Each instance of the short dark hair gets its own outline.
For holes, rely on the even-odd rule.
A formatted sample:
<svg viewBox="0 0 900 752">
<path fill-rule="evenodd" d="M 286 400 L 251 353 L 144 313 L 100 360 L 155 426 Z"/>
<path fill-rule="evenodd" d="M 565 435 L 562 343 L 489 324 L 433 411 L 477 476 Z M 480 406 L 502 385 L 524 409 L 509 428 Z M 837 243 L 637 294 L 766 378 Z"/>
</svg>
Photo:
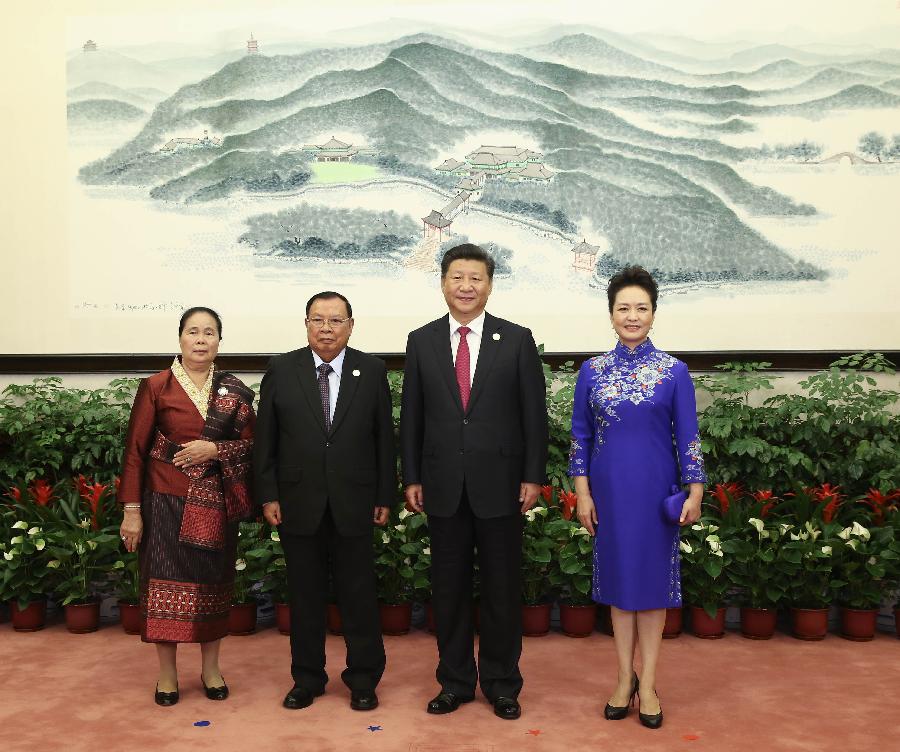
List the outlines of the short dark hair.
<svg viewBox="0 0 900 752">
<path fill-rule="evenodd" d="M 456 260 L 470 260 L 483 262 L 486 266 L 489 279 L 493 279 L 495 268 L 495 262 L 492 256 L 479 246 L 471 243 L 463 243 L 447 250 L 444 254 L 441 260 L 441 279 L 445 277 L 452 262 Z"/>
<path fill-rule="evenodd" d="M 343 295 L 334 291 L 323 291 L 314 295 L 307 301 L 305 311 L 307 318 L 313 303 L 317 300 L 324 300 L 339 299 L 343 301 L 346 307 L 349 318 L 353 318 L 352 307 L 348 299 Z"/>
<path fill-rule="evenodd" d="M 179 323 L 179 337 L 183 333 L 187 320 L 196 313 L 205 313 L 209 315 L 215 320 L 219 338 L 222 339 L 222 323 L 221 318 L 217 312 L 210 308 L 202 306 L 196 306 L 188 309 L 182 313 Z"/>
<path fill-rule="evenodd" d="M 622 288 L 633 286 L 640 287 L 650 296 L 653 313 L 657 310 L 658 288 L 657 283 L 649 272 L 640 265 L 632 265 L 625 268 L 610 278 L 607 289 L 609 313 L 612 313 L 616 296 Z"/>
</svg>

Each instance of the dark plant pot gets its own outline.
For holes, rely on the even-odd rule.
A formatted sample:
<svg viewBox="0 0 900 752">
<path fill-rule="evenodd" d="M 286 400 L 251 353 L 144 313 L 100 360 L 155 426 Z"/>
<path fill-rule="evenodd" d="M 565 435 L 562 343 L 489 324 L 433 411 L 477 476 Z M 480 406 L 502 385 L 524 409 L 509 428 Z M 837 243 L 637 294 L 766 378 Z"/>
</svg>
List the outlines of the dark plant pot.
<svg viewBox="0 0 900 752">
<path fill-rule="evenodd" d="M 436 634 L 436 625 L 433 608 L 430 601 L 425 604 L 426 619 L 426 623 L 427 629 L 431 634 Z"/>
<path fill-rule="evenodd" d="M 141 618 L 139 605 L 119 600 L 118 603 L 121 624 L 125 633 L 132 635 L 140 634 L 141 630 Z"/>
<path fill-rule="evenodd" d="M 70 603 L 64 607 L 64 615 L 66 627 L 69 632 L 75 634 L 82 634 L 96 631 L 99 627 L 99 617 L 100 603 L 97 601 L 85 603 Z"/>
<path fill-rule="evenodd" d="M 743 636 L 749 639 L 764 640 L 771 639 L 774 634 L 777 618 L 777 609 L 741 607 L 741 632 Z"/>
<path fill-rule="evenodd" d="M 257 604 L 254 602 L 243 604 L 232 604 L 229 614 L 228 623 L 229 635 L 246 635 L 251 634 L 255 631 L 257 620 Z"/>
<path fill-rule="evenodd" d="M 387 604 L 381 603 L 379 607 L 382 633 L 386 635 L 397 636 L 407 634 L 411 629 L 412 603 L 392 604 Z"/>
<path fill-rule="evenodd" d="M 666 609 L 666 617 L 662 636 L 665 639 L 671 639 L 676 638 L 681 634 L 683 626 L 683 607 L 672 607 Z"/>
<path fill-rule="evenodd" d="M 840 610 L 841 624 L 841 636 L 851 641 L 869 641 L 874 639 L 876 627 L 878 609 L 854 609 L 843 606 Z"/>
<path fill-rule="evenodd" d="M 826 637 L 828 622 L 828 608 L 813 609 L 791 608 L 792 635 L 799 639 L 811 641 L 822 640 Z"/>
<path fill-rule="evenodd" d="M 592 634 L 596 626 L 596 608 L 595 604 L 585 605 L 574 605 L 560 604 L 560 626 L 563 633 L 571 637 L 586 637 Z"/>
<path fill-rule="evenodd" d="M 539 636 L 543 636 L 549 633 L 550 625 L 551 608 L 552 604 L 548 603 L 533 605 L 523 605 L 522 610 L 522 615 L 523 635 L 532 637 Z"/>
<path fill-rule="evenodd" d="M 327 603 L 327 625 L 328 631 L 335 635 L 342 635 L 342 622 L 339 608 L 336 603 Z"/>
<path fill-rule="evenodd" d="M 31 601 L 23 611 L 19 609 L 17 601 L 13 600 L 8 602 L 14 631 L 27 632 L 37 631 L 45 627 L 46 609 L 46 600 Z"/>
<path fill-rule="evenodd" d="M 275 603 L 276 623 L 278 630 L 282 635 L 290 635 L 291 628 L 290 613 L 290 605 L 286 603 Z"/>
<path fill-rule="evenodd" d="M 702 607 L 695 606 L 691 606 L 691 622 L 694 635 L 703 639 L 719 639 L 724 637 L 725 627 L 725 608 L 718 608 L 714 618 L 710 618 L 706 612 Z"/>
</svg>

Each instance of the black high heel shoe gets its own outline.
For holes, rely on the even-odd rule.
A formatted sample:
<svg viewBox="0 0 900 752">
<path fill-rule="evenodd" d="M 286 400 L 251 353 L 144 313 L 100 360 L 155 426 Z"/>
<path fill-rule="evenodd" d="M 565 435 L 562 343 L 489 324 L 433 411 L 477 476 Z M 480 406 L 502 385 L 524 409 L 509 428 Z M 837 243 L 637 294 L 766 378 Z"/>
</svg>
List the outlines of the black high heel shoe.
<svg viewBox="0 0 900 752">
<path fill-rule="evenodd" d="M 157 685 L 154 697 L 156 704 L 165 707 L 169 707 L 175 705 L 179 700 L 179 692 L 177 688 L 174 692 L 163 692 L 159 690 Z"/>
<path fill-rule="evenodd" d="M 639 711 L 639 719 L 642 725 L 651 729 L 657 729 L 661 727 L 663 722 L 663 714 L 660 707 L 660 712 L 653 715 L 643 713 Z M 658 694 L 657 695 L 657 699 L 659 699 Z"/>
<path fill-rule="evenodd" d="M 205 691 L 206 697 L 211 700 L 221 701 L 226 699 L 229 695 L 229 690 L 223 679 L 223 685 L 218 687 L 208 687 L 201 674 L 201 682 Z"/>
<path fill-rule="evenodd" d="M 604 717 L 608 720 L 622 720 L 628 715 L 629 707 L 633 707 L 635 698 L 638 692 L 639 686 L 639 681 L 636 673 L 633 674 L 632 687 L 629 703 L 624 706 L 619 707 L 606 704 L 604 710 Z"/>
</svg>

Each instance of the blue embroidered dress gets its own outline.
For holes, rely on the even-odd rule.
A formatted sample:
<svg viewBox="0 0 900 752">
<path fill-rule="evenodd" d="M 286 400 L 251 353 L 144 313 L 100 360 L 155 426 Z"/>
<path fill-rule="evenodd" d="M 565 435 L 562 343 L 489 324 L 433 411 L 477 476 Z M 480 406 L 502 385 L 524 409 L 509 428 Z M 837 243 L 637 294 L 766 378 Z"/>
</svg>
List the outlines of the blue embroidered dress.
<svg viewBox="0 0 900 752">
<path fill-rule="evenodd" d="M 699 437 L 694 387 L 685 364 L 655 347 L 648 339 L 632 351 L 620 343 L 612 351 L 585 361 L 578 374 L 574 400 L 569 476 L 588 476 L 598 518 L 594 549 L 593 574 L 593 600 L 628 611 L 681 606 L 679 527 L 665 520 L 662 509 L 663 499 L 670 494 L 672 485 L 706 481 Z"/>
</svg>

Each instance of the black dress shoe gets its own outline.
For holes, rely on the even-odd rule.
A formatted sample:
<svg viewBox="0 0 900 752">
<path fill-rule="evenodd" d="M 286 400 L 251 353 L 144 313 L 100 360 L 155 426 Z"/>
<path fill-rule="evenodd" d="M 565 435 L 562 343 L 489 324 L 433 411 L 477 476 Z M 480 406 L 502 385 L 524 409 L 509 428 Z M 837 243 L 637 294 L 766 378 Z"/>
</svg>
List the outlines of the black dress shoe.
<svg viewBox="0 0 900 752">
<path fill-rule="evenodd" d="M 462 699 L 454 693 L 445 691 L 441 691 L 438 695 L 429 702 L 427 708 L 427 712 L 431 714 L 444 714 L 453 712 L 458 709 L 460 703 L 470 702 L 470 699 Z"/>
<path fill-rule="evenodd" d="M 350 705 L 353 710 L 364 711 L 373 710 L 378 707 L 379 702 L 376 694 L 374 690 L 352 691 Z"/>
<path fill-rule="evenodd" d="M 155 691 L 155 703 L 161 706 L 167 707 L 175 705 L 179 700 L 179 692 L 177 688 L 172 692 L 162 692 L 157 687 Z"/>
<path fill-rule="evenodd" d="M 315 697 L 320 696 L 324 694 L 324 690 L 313 691 L 304 687 L 294 686 L 286 695 L 283 702 L 283 707 L 290 709 L 300 709 L 305 708 L 311 705 Z"/>
<path fill-rule="evenodd" d="M 229 690 L 223 679 L 223 684 L 218 687 L 211 687 L 207 686 L 201 674 L 201 682 L 205 691 L 206 697 L 211 700 L 221 701 L 226 699 L 229 695 Z"/>
<path fill-rule="evenodd" d="M 502 719 L 513 720 L 518 719 L 521 714 L 521 706 L 515 698 L 499 696 L 493 702 L 494 714 Z"/>
<path fill-rule="evenodd" d="M 639 719 L 641 724 L 650 729 L 657 729 L 661 727 L 663 722 L 663 714 L 660 707 L 660 712 L 656 714 L 652 715 L 639 712 Z"/>
<path fill-rule="evenodd" d="M 639 681 L 636 673 L 633 675 L 631 693 L 629 703 L 624 706 L 613 706 L 607 703 L 604 709 L 604 717 L 608 720 L 622 720 L 627 716 L 630 706 L 634 705 L 635 698 L 639 688 Z"/>
</svg>

